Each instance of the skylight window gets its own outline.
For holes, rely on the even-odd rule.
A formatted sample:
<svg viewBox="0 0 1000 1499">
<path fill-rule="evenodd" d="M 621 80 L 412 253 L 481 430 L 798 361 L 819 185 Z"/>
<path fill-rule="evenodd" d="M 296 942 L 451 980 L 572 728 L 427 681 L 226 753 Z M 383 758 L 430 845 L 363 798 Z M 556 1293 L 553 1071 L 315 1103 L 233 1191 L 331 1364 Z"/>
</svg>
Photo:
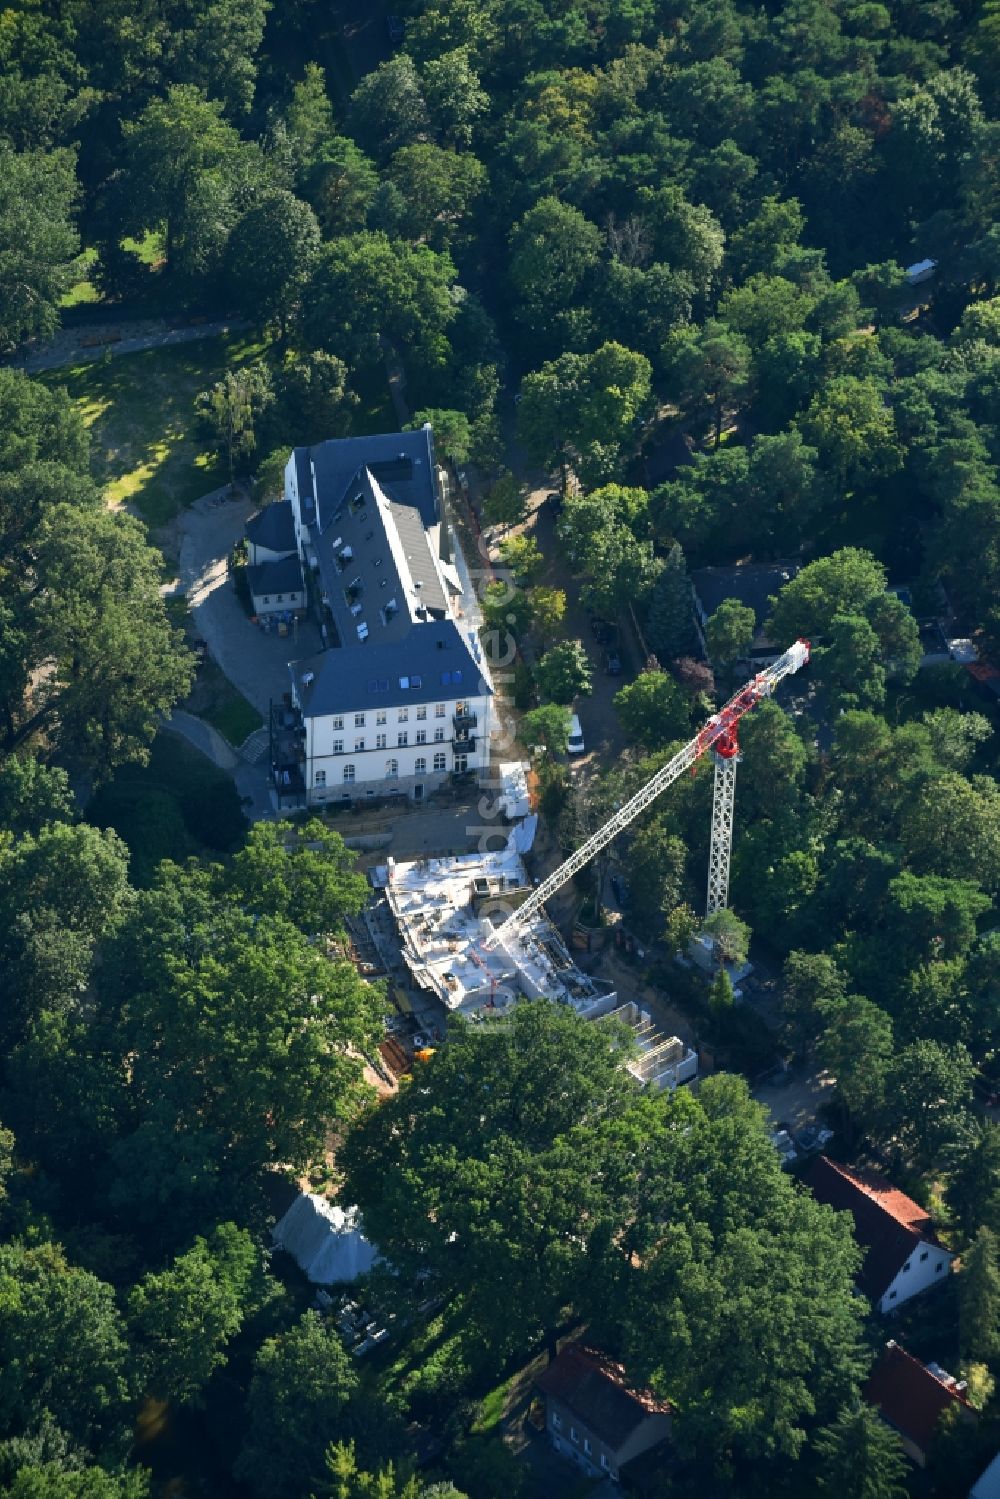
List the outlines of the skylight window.
<svg viewBox="0 0 1000 1499">
<path fill-rule="evenodd" d="M 420 689 L 422 686 L 422 677 L 419 675 L 414 675 L 410 677 L 410 686 L 414 689 Z"/>
<path fill-rule="evenodd" d="M 410 679 L 406 676 L 401 676 L 399 679 L 399 686 L 401 690 L 408 690 L 410 686 Z"/>
</svg>

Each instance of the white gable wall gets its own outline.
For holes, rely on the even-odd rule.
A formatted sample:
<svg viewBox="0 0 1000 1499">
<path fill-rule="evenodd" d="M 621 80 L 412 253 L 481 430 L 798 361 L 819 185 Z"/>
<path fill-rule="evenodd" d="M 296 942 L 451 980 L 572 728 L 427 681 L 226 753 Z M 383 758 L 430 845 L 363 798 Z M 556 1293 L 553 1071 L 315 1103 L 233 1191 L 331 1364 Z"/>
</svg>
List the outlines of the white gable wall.
<svg viewBox="0 0 1000 1499">
<path fill-rule="evenodd" d="M 949 1251 L 923 1241 L 911 1254 L 883 1295 L 878 1305 L 879 1311 L 886 1313 L 894 1310 L 905 1302 L 946 1278 L 953 1256 Z"/>
</svg>

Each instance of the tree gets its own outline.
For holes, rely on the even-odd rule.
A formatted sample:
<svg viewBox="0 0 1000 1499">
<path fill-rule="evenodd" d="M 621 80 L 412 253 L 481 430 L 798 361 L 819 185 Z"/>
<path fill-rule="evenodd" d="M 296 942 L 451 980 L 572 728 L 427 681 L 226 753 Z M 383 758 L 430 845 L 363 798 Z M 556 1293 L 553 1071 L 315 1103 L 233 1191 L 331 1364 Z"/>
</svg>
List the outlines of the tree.
<svg viewBox="0 0 1000 1499">
<path fill-rule="evenodd" d="M 471 429 L 469 419 L 462 411 L 446 409 L 427 409 L 416 412 L 404 430 L 416 430 L 429 424 L 433 430 L 435 445 L 451 464 L 462 464 L 468 459 L 471 446 Z"/>
<path fill-rule="evenodd" d="M 227 112 L 236 117 L 249 114 L 254 100 L 257 70 L 256 55 L 263 39 L 269 7 L 268 0 L 251 0 L 245 4 L 240 0 L 211 0 L 193 14 L 191 27 L 179 27 L 172 32 L 169 43 L 169 75 L 202 88 L 208 96 L 224 100 Z"/>
<path fill-rule="evenodd" d="M 396 217 L 395 230 L 408 240 L 424 241 L 437 251 L 467 243 L 470 221 L 487 185 L 486 168 L 471 154 L 442 149 L 429 143 L 406 145 L 397 151 L 390 162 L 388 183 L 395 189 L 401 209 Z"/>
<path fill-rule="evenodd" d="M 735 997 L 732 982 L 726 969 L 722 967 L 718 971 L 709 989 L 708 1004 L 710 1017 L 717 1031 L 722 1031 L 728 1018 L 732 1015 L 735 1003 Z"/>
<path fill-rule="evenodd" d="M 16 837 L 25 833 L 38 834 L 44 825 L 53 822 L 72 822 L 76 815 L 76 805 L 66 771 L 26 755 L 12 757 L 0 763 L 0 827 Z"/>
<path fill-rule="evenodd" d="M 668 342 L 665 353 L 669 383 L 679 402 L 693 415 L 706 405 L 711 409 L 716 449 L 720 446 L 726 411 L 742 402 L 750 388 L 750 348 L 742 336 L 719 322 L 709 321 L 700 328 L 679 329 Z"/>
<path fill-rule="evenodd" d="M 650 597 L 646 622 L 646 632 L 650 645 L 660 659 L 684 656 L 694 643 L 693 603 L 691 585 L 683 552 L 675 542 L 667 551 L 664 566 L 657 579 Z"/>
<path fill-rule="evenodd" d="M 958 1221 L 965 1238 L 971 1241 L 980 1226 L 988 1226 L 995 1234 L 1000 1232 L 1000 1126 L 989 1120 L 981 1120 L 968 1134 L 963 1136 L 951 1162 L 947 1190 L 947 1201 Z"/>
<path fill-rule="evenodd" d="M 793 950 L 789 953 L 784 965 L 782 996 L 782 1030 L 798 1051 L 816 1038 L 825 1014 L 842 1003 L 845 998 L 846 984 L 845 977 L 829 954 Z"/>
<path fill-rule="evenodd" d="M 232 233 L 227 250 L 226 275 L 236 304 L 249 316 L 266 322 L 277 321 L 282 337 L 298 306 L 299 298 L 319 250 L 320 230 L 313 209 L 290 192 L 274 189 L 262 196 L 238 222 Z"/>
<path fill-rule="evenodd" d="M 234 128 L 223 120 L 223 102 L 209 98 L 193 84 L 175 84 L 168 89 L 165 98 L 153 98 L 136 120 L 122 122 L 125 145 L 125 169 L 119 197 L 122 219 L 113 227 L 116 240 L 123 231 L 142 236 L 150 225 L 163 226 L 167 264 L 174 266 L 180 250 L 183 261 L 183 241 L 203 208 L 211 205 L 215 226 L 221 221 L 223 245 L 236 218 L 227 193 L 239 156 L 247 151 Z"/>
<path fill-rule="evenodd" d="M 291 158 L 297 187 L 301 190 L 305 187 L 310 169 L 316 162 L 324 145 L 334 136 L 334 118 L 327 87 L 325 72 L 316 62 L 306 62 L 302 78 L 293 85 L 291 98 L 283 117 L 285 147 Z"/>
<path fill-rule="evenodd" d="M 857 1499 L 906 1499 L 907 1464 L 898 1435 L 885 1424 L 876 1408 L 859 1401 L 842 1408 L 834 1422 L 818 1431 L 812 1441 L 820 1463 L 816 1484 L 821 1493 L 833 1496 L 851 1495 Z"/>
<path fill-rule="evenodd" d="M 421 78 L 424 96 L 433 125 L 444 140 L 457 147 L 467 147 L 471 142 L 476 121 L 488 109 L 489 97 L 472 65 L 470 46 L 462 45 L 443 52 L 437 56 L 428 58 L 421 69 Z"/>
<path fill-rule="evenodd" d="M 578 640 L 568 640 L 558 643 L 545 653 L 536 670 L 536 677 L 541 693 L 552 702 L 570 705 L 576 697 L 589 694 L 592 689 L 592 675 L 590 662 L 583 644 Z"/>
<path fill-rule="evenodd" d="M 26 1430 L 46 1409 L 73 1441 L 86 1449 L 123 1436 L 128 1394 L 125 1333 L 112 1288 L 87 1271 L 69 1265 L 60 1246 L 48 1242 L 29 1247 L 17 1242 L 0 1246 L 0 1301 L 5 1311 L 0 1323 L 0 1429 L 14 1433 Z"/>
<path fill-rule="evenodd" d="M 212 1372 L 225 1363 L 227 1345 L 241 1327 L 254 1280 L 261 1272 L 258 1252 L 249 1234 L 232 1223 L 220 1224 L 207 1240 L 198 1236 L 190 1250 L 177 1257 L 168 1271 L 147 1274 L 128 1294 L 128 1317 L 144 1388 L 181 1405 L 198 1404 Z"/>
<path fill-rule="evenodd" d="M 1000 889 L 1000 789 L 991 777 L 979 776 L 971 782 L 959 773 L 946 771 L 923 785 L 904 813 L 900 833 L 906 861 L 919 874 L 938 874 L 952 878 L 978 881 L 989 893 Z"/>
<path fill-rule="evenodd" d="M 876 1120 L 886 1092 L 889 1069 L 893 1056 L 893 1031 L 891 1018 L 876 1005 L 861 996 L 851 995 L 839 1001 L 828 1000 L 824 1012 L 825 1027 L 817 1042 L 817 1056 L 821 1063 L 835 1077 L 837 1098 L 851 1121 L 865 1128 Z"/>
<path fill-rule="evenodd" d="M 309 346 L 325 348 L 354 363 L 376 366 L 383 358 L 383 339 L 406 349 L 411 373 L 439 372 L 446 366 L 450 351 L 446 333 L 458 314 L 458 304 L 451 290 L 457 274 L 450 258 L 423 245 L 414 247 L 379 233 L 357 233 L 325 244 L 303 295 L 300 328 Z"/>
<path fill-rule="evenodd" d="M 982 1226 L 962 1256 L 959 1288 L 961 1353 L 963 1362 L 977 1361 L 992 1365 L 1000 1353 L 1000 1246 L 996 1235 L 990 1228 Z"/>
<path fill-rule="evenodd" d="M 831 472 L 840 483 L 850 490 L 860 483 L 893 473 L 901 466 L 902 454 L 898 443 L 893 412 L 886 404 L 882 388 L 874 379 L 843 376 L 827 382 L 814 397 L 798 424 L 804 438 L 818 452 L 821 465 Z"/>
<path fill-rule="evenodd" d="M 531 589 L 530 600 L 532 626 L 546 645 L 560 634 L 565 617 L 567 605 L 566 592 L 561 589 L 539 586 Z"/>
<path fill-rule="evenodd" d="M 398 1473 L 392 1463 L 377 1473 L 360 1470 L 355 1453 L 355 1444 L 338 1441 L 329 1446 L 324 1457 L 328 1476 L 334 1482 L 324 1490 L 335 1499 L 369 1499 L 376 1494 L 379 1499 L 467 1499 L 449 1483 L 427 1485 L 408 1473 L 406 1464 Z"/>
<path fill-rule="evenodd" d="M 567 353 L 524 377 L 518 420 L 519 432 L 533 458 L 548 465 L 573 463 L 586 485 L 597 485 L 615 476 L 623 449 L 648 411 L 651 392 L 651 368 L 648 359 L 616 343 L 606 342 L 590 354 Z"/>
<path fill-rule="evenodd" d="M 709 655 L 712 660 L 731 669 L 737 660 L 747 653 L 753 640 L 756 629 L 756 616 L 753 609 L 740 603 L 737 599 L 725 599 L 707 621 L 705 632 Z"/>
<path fill-rule="evenodd" d="M 100 1467 L 91 1466 L 67 1468 L 57 1461 L 21 1467 L 3 1492 L 4 1499 L 149 1499 L 150 1479 L 145 1469 L 131 1470 L 122 1474 L 113 1474 Z"/>
<path fill-rule="evenodd" d="M 722 908 L 707 918 L 702 930 L 712 938 L 716 958 L 720 965 L 729 964 L 738 966 L 746 962 L 751 934 L 749 926 L 728 908 Z"/>
<path fill-rule="evenodd" d="M 350 103 L 351 119 L 360 144 L 377 159 L 384 162 L 399 148 L 423 139 L 430 123 L 420 80 L 412 58 L 405 52 L 400 52 L 365 75 L 352 94 Z"/>
<path fill-rule="evenodd" d="M 548 342 L 554 317 L 580 303 L 581 287 L 598 262 L 602 245 L 601 231 L 576 208 L 553 197 L 546 197 L 537 202 L 512 230 L 509 243 L 509 273 L 516 297 L 515 308 L 520 322 L 534 335 Z"/>
<path fill-rule="evenodd" d="M 816 641 L 830 634 L 835 616 L 866 616 L 867 607 L 886 591 L 886 571 L 869 552 L 854 548 L 844 548 L 809 564 L 784 586 L 775 600 L 767 630 L 772 638 L 790 642 L 800 637 Z"/>
<path fill-rule="evenodd" d="M 289 353 L 275 373 L 276 386 L 274 406 L 265 405 L 259 424 L 264 447 L 280 440 L 283 444 L 277 455 L 281 465 L 269 493 L 281 492 L 289 443 L 311 443 L 349 435 L 354 411 L 359 403 L 358 398 L 348 387 L 349 370 L 343 360 L 322 350 L 314 350 L 303 353 Z M 257 484 L 265 465 L 271 459 L 257 462 Z"/>
<path fill-rule="evenodd" d="M 533 751 L 540 750 L 543 757 L 550 759 L 566 753 L 571 725 L 571 714 L 568 708 L 555 703 L 550 703 L 531 710 L 523 715 L 519 729 L 519 739 Z"/>
<path fill-rule="evenodd" d="M 837 615 L 831 621 L 826 644 L 815 649 L 812 657 L 819 676 L 826 686 L 834 713 L 860 709 L 880 709 L 885 701 L 886 675 L 881 659 L 880 643 L 874 629 L 863 616 Z"/>
<path fill-rule="evenodd" d="M 503 580 L 496 580 L 487 584 L 483 591 L 480 602 L 483 619 L 490 630 L 497 632 L 497 642 L 493 654 L 502 654 L 501 640 L 509 640 L 512 631 L 516 643 L 516 638 L 527 632 L 531 619 L 531 603 L 530 596 L 510 582 Z"/>
<path fill-rule="evenodd" d="M 473 1027 L 459 1022 L 421 1073 L 421 1087 L 406 1090 L 367 1114 L 350 1135 L 340 1159 L 346 1171 L 345 1196 L 359 1205 L 369 1234 L 401 1274 L 424 1273 L 429 1285 L 448 1297 L 461 1296 L 467 1319 L 496 1358 L 558 1328 L 566 1306 L 583 1304 L 589 1252 L 611 1229 L 617 1177 L 608 1162 L 606 1179 L 597 1164 L 604 1156 L 604 1125 L 627 1113 L 637 1101 L 631 1080 L 621 1064 L 624 1039 L 614 1027 L 589 1026 L 563 1007 L 543 1001 L 519 1004 L 502 1020 Z"/>
<path fill-rule="evenodd" d="M 245 468 L 256 448 L 256 422 L 273 399 L 269 376 L 263 365 L 227 371 L 223 379 L 196 398 L 196 408 L 206 436 L 225 460 L 228 468 L 230 486 L 234 483 L 237 467 Z"/>
<path fill-rule="evenodd" d="M 358 1387 L 358 1378 L 335 1327 L 324 1322 L 310 1310 L 287 1333 L 266 1340 L 257 1354 L 247 1402 L 248 1419 L 245 1439 L 233 1471 L 257 1493 L 281 1499 L 293 1499 L 319 1486 L 323 1476 L 324 1453 L 329 1443 L 345 1435 L 345 1412 Z"/>
<path fill-rule="evenodd" d="M 368 900 L 368 881 L 356 869 L 357 855 L 346 846 L 340 834 L 326 827 L 320 819 L 312 818 L 304 823 L 258 822 L 252 826 L 242 847 L 225 868 L 214 866 L 217 893 L 222 900 L 238 898 L 242 908 L 256 916 L 279 917 L 295 925 L 307 938 L 343 934 L 345 917 L 358 915 Z"/>
<path fill-rule="evenodd" d="M 28 338 L 46 337 L 58 328 L 60 299 L 72 284 L 80 243 L 72 218 L 79 192 L 75 171 L 75 153 L 69 150 L 15 152 L 7 142 L 0 144 L 0 348 L 8 352 Z"/>
<path fill-rule="evenodd" d="M 690 709 L 682 691 L 670 676 L 661 671 L 646 669 L 632 682 L 617 692 L 613 700 L 614 706 L 630 742 L 639 744 L 649 751 L 656 751 L 685 734 L 690 724 Z"/>
<path fill-rule="evenodd" d="M 954 1145 L 965 1125 L 974 1067 L 963 1044 L 947 1045 L 927 1040 L 919 1040 L 902 1049 L 888 1066 L 882 1113 L 882 1126 L 886 1137 L 919 1166 L 928 1167 L 942 1158 L 948 1147 Z"/>
<path fill-rule="evenodd" d="M 483 504 L 483 518 L 486 524 L 508 530 L 524 522 L 527 514 L 527 491 L 509 470 L 503 470 L 490 489 Z"/>
<path fill-rule="evenodd" d="M 538 543 L 533 537 L 519 534 L 504 539 L 499 546 L 500 559 L 504 566 L 509 569 L 517 583 L 524 585 L 530 584 L 539 574 L 544 564 L 544 558 Z"/>
<path fill-rule="evenodd" d="M 111 1197 L 138 1220 L 158 1224 L 175 1244 L 223 1216 L 247 1217 L 255 1208 L 246 1186 L 268 1165 L 301 1173 L 322 1155 L 328 1128 L 352 1114 L 364 1094 L 361 1059 L 383 1030 L 382 991 L 364 982 L 348 962 L 329 958 L 282 915 L 268 913 L 287 893 L 274 894 L 273 846 L 266 832 L 229 887 L 218 870 L 161 865 L 156 886 L 144 892 L 105 955 L 104 997 L 114 1019 L 108 1061 L 122 1072 L 129 1099 L 128 1123 L 111 1148 L 115 1175 Z M 301 868 L 281 862 L 324 921 L 324 871 L 316 873 L 306 848 Z M 260 896 L 257 911 L 247 907 L 244 892 L 248 885 Z M 261 863 L 273 871 L 261 881 Z"/>
<path fill-rule="evenodd" d="M 171 626 L 160 591 L 161 564 L 140 523 L 124 513 L 91 512 L 65 504 L 52 507 L 30 541 L 31 569 L 0 586 L 18 627 L 8 637 L 14 660 L 4 660 L 0 680 L 0 755 L 9 755 L 36 736 L 44 735 L 77 763 L 92 767 L 101 777 L 122 761 L 145 758 L 161 715 L 186 693 L 191 679 L 191 658 L 180 632 Z"/>
<path fill-rule="evenodd" d="M 377 167 L 352 140 L 345 136 L 331 134 L 319 147 L 315 159 L 308 166 L 302 186 L 303 193 L 313 207 L 325 237 L 331 239 L 365 230 L 369 211 L 380 187 Z"/>
<path fill-rule="evenodd" d="M 38 832 L 0 844 L 0 961 L 10 986 L 10 998 L 0 1021 L 0 1032 L 9 1047 L 21 1039 L 28 1026 L 42 1011 L 75 1010 L 81 1005 L 99 939 L 112 933 L 128 913 L 132 894 L 127 881 L 128 852 L 116 834 L 83 824 L 50 823 Z"/>
</svg>

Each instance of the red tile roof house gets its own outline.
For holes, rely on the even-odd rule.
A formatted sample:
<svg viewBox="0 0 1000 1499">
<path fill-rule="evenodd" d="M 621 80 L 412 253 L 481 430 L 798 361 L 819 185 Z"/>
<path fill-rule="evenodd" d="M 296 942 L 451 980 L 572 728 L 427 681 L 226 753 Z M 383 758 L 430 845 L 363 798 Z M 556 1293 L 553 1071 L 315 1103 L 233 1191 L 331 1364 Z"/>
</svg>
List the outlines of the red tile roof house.
<svg viewBox="0 0 1000 1499">
<path fill-rule="evenodd" d="M 975 1414 L 965 1395 L 965 1384 L 958 1382 L 935 1364 L 925 1365 L 891 1339 L 863 1389 L 864 1400 L 878 1409 L 881 1416 L 899 1435 L 905 1452 L 918 1466 L 923 1467 L 940 1419 L 948 1408 L 957 1407 L 966 1421 L 975 1421 Z"/>
<path fill-rule="evenodd" d="M 617 1481 L 622 1465 L 667 1440 L 671 1432 L 670 1406 L 648 1391 L 637 1390 L 628 1383 L 624 1368 L 603 1352 L 576 1342 L 566 1345 L 535 1382 L 546 1399 L 546 1429 L 555 1451 L 575 1461 L 590 1477 L 606 1475 Z"/>
<path fill-rule="evenodd" d="M 930 1217 L 922 1207 L 875 1173 L 851 1170 L 821 1155 L 813 1163 L 802 1179 L 819 1201 L 853 1214 L 856 1242 L 866 1251 L 857 1284 L 879 1312 L 887 1313 L 946 1278 L 954 1255 L 938 1242 Z"/>
</svg>

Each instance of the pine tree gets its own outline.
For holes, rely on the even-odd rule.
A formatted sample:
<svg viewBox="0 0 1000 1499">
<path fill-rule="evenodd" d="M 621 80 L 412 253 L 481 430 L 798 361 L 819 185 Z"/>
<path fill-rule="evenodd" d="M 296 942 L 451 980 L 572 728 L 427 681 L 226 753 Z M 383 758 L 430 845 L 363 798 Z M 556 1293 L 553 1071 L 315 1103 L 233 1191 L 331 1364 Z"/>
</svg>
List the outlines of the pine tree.
<svg viewBox="0 0 1000 1499">
<path fill-rule="evenodd" d="M 661 659 L 666 660 L 687 654 L 694 648 L 695 642 L 692 612 L 692 592 L 683 551 L 678 543 L 674 543 L 667 555 L 664 566 L 652 592 L 646 624 L 646 632 L 649 645 Z"/>
</svg>

